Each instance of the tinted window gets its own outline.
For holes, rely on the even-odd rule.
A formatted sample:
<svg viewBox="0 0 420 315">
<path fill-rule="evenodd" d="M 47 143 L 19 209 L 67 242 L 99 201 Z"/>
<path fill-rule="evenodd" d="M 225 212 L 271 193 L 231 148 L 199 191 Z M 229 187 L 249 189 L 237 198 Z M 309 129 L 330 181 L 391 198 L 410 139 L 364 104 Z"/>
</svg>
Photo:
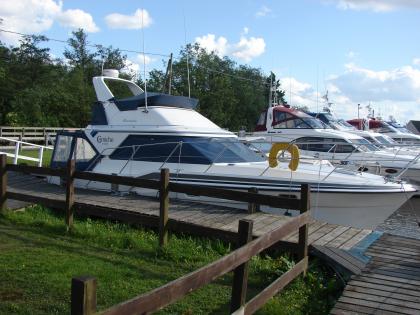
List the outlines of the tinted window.
<svg viewBox="0 0 420 315">
<path fill-rule="evenodd" d="M 226 163 L 255 162 L 265 160 L 235 138 L 211 138 L 193 137 L 149 135 L 130 135 L 110 156 L 111 159 L 119 159 L 126 160 L 131 159 L 139 161 L 160 162 L 197 164 Z"/>
<path fill-rule="evenodd" d="M 342 153 L 346 153 L 357 152 L 353 145 L 349 144 L 343 139 L 330 138 L 310 137 L 306 137 L 304 138 L 300 138 L 296 140 L 296 143 L 299 148 L 303 150 L 321 152 Z"/>
<path fill-rule="evenodd" d="M 73 137 L 69 136 L 59 135 L 57 138 L 55 148 L 53 159 L 54 162 L 67 162 L 68 159 L 70 154 Z"/>
</svg>

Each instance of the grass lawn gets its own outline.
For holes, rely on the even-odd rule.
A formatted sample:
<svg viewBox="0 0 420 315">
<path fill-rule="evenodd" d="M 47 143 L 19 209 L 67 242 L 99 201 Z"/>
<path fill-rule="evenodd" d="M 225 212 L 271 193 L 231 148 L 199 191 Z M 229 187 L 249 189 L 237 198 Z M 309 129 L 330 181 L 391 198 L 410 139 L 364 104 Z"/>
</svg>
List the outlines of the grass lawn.
<svg viewBox="0 0 420 315">
<path fill-rule="evenodd" d="M 157 245 L 158 241 L 157 236 L 153 231 L 122 224 L 76 217 L 74 231 L 66 232 L 63 216 L 38 206 L 34 206 L 19 212 L 8 212 L 0 217 L 0 314 L 69 314 L 70 296 L 70 284 L 72 276 L 89 275 L 96 276 L 98 283 L 97 299 L 99 311 L 164 284 L 213 261 L 229 252 L 230 248 L 224 243 L 217 241 L 172 234 L 168 246 L 161 250 Z M 311 262 L 307 278 L 299 277 L 278 296 L 271 300 L 258 314 L 327 314 L 341 290 L 340 282 L 316 260 Z M 229 273 L 203 288 L 188 295 L 177 303 L 163 309 L 159 314 L 229 314 L 232 275 Z M 249 285 L 249 298 L 254 295 L 281 274 L 292 266 L 293 262 L 283 256 L 273 258 L 269 257 L 254 257 L 251 263 Z"/>
<path fill-rule="evenodd" d="M 42 165 L 45 167 L 49 167 L 52 156 L 52 154 L 53 150 L 45 150 L 44 148 L 43 157 L 43 161 Z M 39 156 L 39 151 L 37 150 L 31 150 L 23 149 L 25 150 L 20 150 L 19 156 L 22 155 L 27 157 L 38 158 Z M 23 159 L 18 159 L 18 164 L 25 164 L 29 165 L 36 166 L 39 164 L 37 162 L 25 160 Z M 13 159 L 12 157 L 8 157 L 7 159 L 7 163 L 13 163 Z M 14 154 L 14 150 L 7 150 L 8 154 L 9 152 Z"/>
</svg>

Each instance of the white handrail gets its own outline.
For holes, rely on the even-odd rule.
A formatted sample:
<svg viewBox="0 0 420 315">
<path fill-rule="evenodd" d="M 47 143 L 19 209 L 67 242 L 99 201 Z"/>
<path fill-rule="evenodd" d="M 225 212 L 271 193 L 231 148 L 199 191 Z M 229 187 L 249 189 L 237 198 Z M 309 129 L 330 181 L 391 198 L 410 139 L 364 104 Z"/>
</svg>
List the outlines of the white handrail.
<svg viewBox="0 0 420 315">
<path fill-rule="evenodd" d="M 14 153 L 6 152 L 2 152 L 0 146 L 0 154 L 4 154 L 9 157 L 13 158 L 13 164 L 18 164 L 18 159 L 36 162 L 39 167 L 41 167 L 43 162 L 44 150 L 53 150 L 53 147 L 48 146 L 44 146 L 27 142 L 8 138 L 4 137 L 0 137 L 0 141 L 3 142 L 14 142 L 15 144 Z M 23 145 L 25 145 L 26 149 L 28 147 L 32 147 L 38 149 L 38 158 L 29 157 L 29 156 L 22 155 L 19 153 L 21 150 Z"/>
</svg>

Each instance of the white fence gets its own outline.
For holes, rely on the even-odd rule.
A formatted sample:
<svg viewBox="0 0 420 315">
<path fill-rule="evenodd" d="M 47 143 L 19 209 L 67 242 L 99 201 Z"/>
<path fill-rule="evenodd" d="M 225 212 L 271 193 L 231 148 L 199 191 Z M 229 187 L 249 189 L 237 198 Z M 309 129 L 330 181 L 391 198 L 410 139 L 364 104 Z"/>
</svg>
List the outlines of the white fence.
<svg viewBox="0 0 420 315">
<path fill-rule="evenodd" d="M 9 157 L 13 158 L 13 164 L 17 164 L 19 160 L 23 160 L 36 162 L 38 166 L 42 166 L 43 158 L 45 150 L 53 150 L 53 147 L 40 145 L 22 141 L 4 137 L 0 137 L 0 141 L 5 143 L 9 143 L 9 146 L 5 147 L 0 147 L 0 154 L 4 154 Z M 33 157 L 22 154 L 26 150 L 31 150 L 31 151 L 38 150 L 38 157 Z M 13 153 L 9 151 L 10 148 L 12 148 Z M 14 144 L 12 147 L 10 144 Z M 23 147 L 25 150 L 22 150 Z"/>
</svg>

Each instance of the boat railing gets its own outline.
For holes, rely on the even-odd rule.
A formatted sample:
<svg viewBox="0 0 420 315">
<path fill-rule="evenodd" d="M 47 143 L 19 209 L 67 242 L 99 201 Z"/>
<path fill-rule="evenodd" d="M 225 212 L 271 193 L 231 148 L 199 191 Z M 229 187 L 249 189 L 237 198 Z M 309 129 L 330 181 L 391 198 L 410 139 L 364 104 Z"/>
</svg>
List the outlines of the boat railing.
<svg viewBox="0 0 420 315">
<path fill-rule="evenodd" d="M 324 181 L 339 168 L 347 165 L 357 164 L 357 169 L 355 170 L 361 172 L 369 162 L 373 162 L 377 163 L 377 174 L 380 174 L 381 163 L 388 162 L 394 163 L 395 162 L 401 160 L 398 156 L 400 151 L 392 152 L 382 150 L 374 146 L 378 150 L 370 150 L 369 147 L 372 144 L 367 143 L 341 142 L 317 141 L 300 141 L 297 139 L 290 142 L 288 147 L 280 152 L 278 155 L 282 156 L 292 144 L 298 145 L 332 145 L 327 151 L 312 151 L 317 153 L 314 157 L 303 156 L 299 159 L 306 159 L 313 160 L 313 158 L 318 159 L 320 168 L 322 164 L 321 162 L 324 158 L 333 163 L 334 167 L 328 174 L 320 180 Z M 408 169 L 420 160 L 420 152 L 412 152 L 417 154 L 410 159 L 405 158 L 404 162 L 406 162 L 405 166 L 401 167 L 400 171 L 394 174 L 387 175 L 387 178 L 396 180 L 400 180 L 404 173 L 406 173 Z M 353 150 L 343 157 L 336 157 L 338 145 L 353 145 Z M 258 149 L 260 149 L 255 144 L 270 144 L 274 143 L 263 139 L 262 141 L 256 141 L 250 142 L 248 143 Z M 384 152 L 388 154 L 389 158 L 378 155 L 384 153 Z M 264 175 L 269 168 L 268 166 L 260 175 L 260 176 Z M 325 157 L 325 154 L 332 154 L 332 157 Z M 402 148 L 407 147 L 407 145 L 397 145 Z M 355 155 L 355 153 L 360 153 L 360 155 Z M 339 152 L 344 153 L 348 152 Z"/>
<path fill-rule="evenodd" d="M 375 152 L 385 152 L 378 149 L 378 151 L 371 151 L 364 149 L 366 143 L 343 142 L 313 141 L 293 141 L 289 142 L 289 146 L 279 152 L 278 156 L 282 157 L 293 144 L 300 145 L 332 145 L 327 151 L 317 152 L 318 154 L 313 157 L 303 156 L 299 158 L 302 160 L 318 160 L 320 169 L 323 165 L 322 161 L 326 159 L 324 154 L 332 154 L 334 157 L 328 157 L 327 160 L 333 164 L 333 168 L 319 180 L 324 181 L 340 168 L 344 167 L 349 164 L 358 166 L 353 171 L 361 172 L 369 162 L 373 162 L 378 163 L 377 175 L 380 173 L 380 162 L 393 162 L 398 158 L 396 153 L 392 154 L 388 152 L 389 158 L 381 157 L 375 157 Z M 121 175 L 127 167 L 129 163 L 136 160 L 136 154 L 141 150 L 147 147 L 155 146 L 170 145 L 174 146 L 170 153 L 166 156 L 158 169 L 162 169 L 166 166 L 177 151 L 179 156 L 178 162 L 170 162 L 180 164 L 182 155 L 182 146 L 189 142 L 185 141 L 169 141 L 166 142 L 121 146 L 109 148 L 105 148 L 90 164 L 87 169 L 89 170 L 96 163 L 99 158 L 109 152 L 112 152 L 117 149 L 132 149 L 131 153 L 129 157 L 123 164 L 118 172 L 114 173 L 116 175 Z M 219 141 L 223 146 L 219 153 L 215 155 L 211 162 L 204 171 L 204 173 L 208 172 L 220 159 L 229 147 L 230 141 Z M 413 164 L 420 160 L 420 153 L 407 163 L 400 172 L 386 177 L 399 179 Z M 336 157 L 337 150 L 340 145 L 351 145 L 353 148 L 351 152 L 343 152 L 348 154 L 343 157 Z M 263 153 L 263 151 L 254 144 L 257 143 L 271 143 L 266 141 L 259 142 L 249 142 L 248 144 Z M 270 167 L 268 165 L 258 176 L 264 175 Z M 195 141 L 191 143 L 208 143 L 206 142 Z M 179 166 L 175 173 L 178 174 L 180 170 Z M 355 153 L 361 153 L 357 157 Z"/>
<path fill-rule="evenodd" d="M 11 138 L 4 137 L 0 137 L 0 142 L 5 143 L 9 143 L 9 146 L 4 147 L 0 147 L 0 154 L 4 154 L 8 157 L 13 159 L 12 163 L 16 165 L 21 160 L 35 162 L 38 166 L 42 166 L 43 159 L 45 150 L 53 150 L 53 147 L 40 145 L 27 142 Z M 34 157 L 22 154 L 23 149 L 28 150 L 38 150 L 37 157 Z"/>
</svg>

